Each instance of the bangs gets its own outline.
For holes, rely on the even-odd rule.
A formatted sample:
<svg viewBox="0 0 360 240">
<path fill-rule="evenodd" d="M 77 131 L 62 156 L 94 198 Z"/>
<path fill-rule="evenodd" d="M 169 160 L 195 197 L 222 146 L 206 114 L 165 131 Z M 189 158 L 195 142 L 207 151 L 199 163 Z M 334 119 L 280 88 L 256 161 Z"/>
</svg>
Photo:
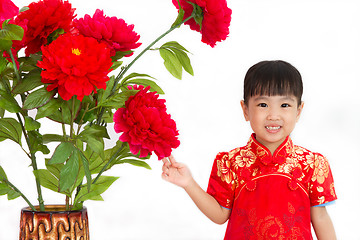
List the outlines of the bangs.
<svg viewBox="0 0 360 240">
<path fill-rule="evenodd" d="M 299 106 L 301 103 L 301 98 L 303 90 L 302 81 L 301 76 L 297 69 L 288 63 L 281 61 L 265 61 L 257 64 L 250 68 L 247 73 L 245 77 L 244 86 L 244 100 L 246 104 L 250 97 L 259 95 L 272 96 L 296 96 Z"/>
</svg>

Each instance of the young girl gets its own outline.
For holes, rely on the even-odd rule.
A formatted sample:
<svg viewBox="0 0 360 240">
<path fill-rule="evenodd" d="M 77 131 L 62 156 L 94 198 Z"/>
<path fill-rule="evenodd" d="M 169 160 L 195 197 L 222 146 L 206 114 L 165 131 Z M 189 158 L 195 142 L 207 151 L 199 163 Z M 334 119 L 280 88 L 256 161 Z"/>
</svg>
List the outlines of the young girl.
<svg viewBox="0 0 360 240">
<path fill-rule="evenodd" d="M 295 67 L 285 61 L 264 61 L 256 64 L 249 69 L 244 79 L 244 98 L 241 104 L 246 121 L 250 122 L 253 132 L 246 146 L 240 147 L 227 152 L 221 152 L 216 156 L 210 178 L 207 193 L 195 182 L 190 171 L 184 164 L 176 162 L 173 156 L 163 159 L 164 164 L 162 177 L 166 180 L 184 188 L 197 206 L 207 217 L 216 223 L 222 224 L 229 220 L 224 239 L 313 239 L 311 233 L 311 222 L 318 239 L 331 240 L 336 238 L 334 228 L 325 206 L 337 199 L 335 192 L 333 179 L 328 161 L 322 154 L 312 152 L 302 147 L 294 145 L 289 136 L 300 116 L 303 106 L 301 99 L 303 89 L 301 76 Z"/>
</svg>

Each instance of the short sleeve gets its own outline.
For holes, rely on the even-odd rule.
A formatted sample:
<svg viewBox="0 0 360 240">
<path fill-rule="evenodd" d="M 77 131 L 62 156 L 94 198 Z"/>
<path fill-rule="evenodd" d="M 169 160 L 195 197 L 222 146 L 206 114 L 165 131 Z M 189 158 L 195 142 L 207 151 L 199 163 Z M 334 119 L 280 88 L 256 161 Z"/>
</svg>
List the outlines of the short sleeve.
<svg viewBox="0 0 360 240">
<path fill-rule="evenodd" d="M 235 194 L 234 192 L 237 180 L 236 179 L 236 175 L 232 169 L 231 161 L 228 153 L 222 152 L 217 155 L 214 161 L 208 185 L 207 192 L 211 195 L 218 201 L 221 206 L 226 208 L 231 209 L 233 204 Z"/>
<path fill-rule="evenodd" d="M 337 199 L 334 186 L 334 181 L 333 177 L 328 160 L 320 154 L 316 153 L 314 156 L 314 171 L 310 183 L 310 202 L 311 206 L 315 206 L 333 201 Z"/>
</svg>

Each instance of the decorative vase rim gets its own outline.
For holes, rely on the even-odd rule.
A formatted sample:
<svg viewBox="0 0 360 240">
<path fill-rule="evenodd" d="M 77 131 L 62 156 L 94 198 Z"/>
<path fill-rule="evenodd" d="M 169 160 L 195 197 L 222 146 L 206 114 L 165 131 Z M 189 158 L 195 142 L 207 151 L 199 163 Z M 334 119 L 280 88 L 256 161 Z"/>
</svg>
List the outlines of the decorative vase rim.
<svg viewBox="0 0 360 240">
<path fill-rule="evenodd" d="M 66 205 L 58 204 L 48 204 L 46 205 L 45 206 L 45 211 L 40 211 L 40 207 L 38 205 L 34 206 L 36 210 L 37 211 L 32 210 L 29 206 L 22 208 L 22 211 L 25 212 L 39 212 L 50 213 L 48 212 L 57 213 L 61 213 L 76 212 L 80 212 L 86 210 L 88 210 L 87 209 L 84 205 L 82 209 L 74 210 L 66 210 Z"/>
</svg>

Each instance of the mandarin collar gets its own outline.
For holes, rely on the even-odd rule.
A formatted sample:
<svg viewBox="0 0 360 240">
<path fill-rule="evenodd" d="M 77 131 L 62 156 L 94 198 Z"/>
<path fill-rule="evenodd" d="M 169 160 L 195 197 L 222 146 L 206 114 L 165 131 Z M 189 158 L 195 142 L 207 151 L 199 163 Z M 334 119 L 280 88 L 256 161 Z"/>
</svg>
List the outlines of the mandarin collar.
<svg viewBox="0 0 360 240">
<path fill-rule="evenodd" d="M 288 135 L 286 138 L 280 146 L 275 150 L 274 154 L 271 154 L 270 150 L 256 140 L 256 135 L 257 134 L 253 133 L 250 138 L 248 145 L 253 153 L 255 154 L 262 164 L 267 165 L 280 165 L 284 163 L 285 163 L 287 156 L 289 156 L 293 151 L 293 143 L 290 137 Z"/>
</svg>

